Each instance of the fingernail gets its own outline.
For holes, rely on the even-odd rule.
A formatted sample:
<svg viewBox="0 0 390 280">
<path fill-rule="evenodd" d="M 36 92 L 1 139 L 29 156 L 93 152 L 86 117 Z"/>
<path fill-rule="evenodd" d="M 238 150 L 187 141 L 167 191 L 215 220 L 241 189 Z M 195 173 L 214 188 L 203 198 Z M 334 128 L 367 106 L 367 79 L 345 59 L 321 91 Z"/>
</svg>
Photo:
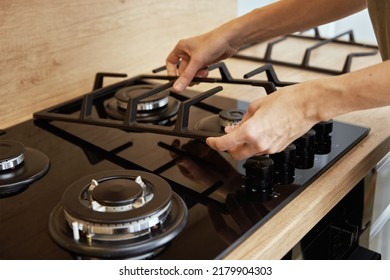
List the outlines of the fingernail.
<svg viewBox="0 0 390 280">
<path fill-rule="evenodd" d="M 234 126 L 226 126 L 224 130 L 225 130 L 226 134 L 227 133 L 231 132 L 234 128 Z"/>
</svg>

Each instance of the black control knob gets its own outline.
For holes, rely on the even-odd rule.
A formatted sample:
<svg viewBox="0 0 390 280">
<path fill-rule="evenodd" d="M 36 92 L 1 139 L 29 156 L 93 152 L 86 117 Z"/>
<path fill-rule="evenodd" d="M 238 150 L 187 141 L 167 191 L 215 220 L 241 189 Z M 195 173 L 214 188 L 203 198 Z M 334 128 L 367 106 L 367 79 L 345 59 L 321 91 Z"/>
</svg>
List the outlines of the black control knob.
<svg viewBox="0 0 390 280">
<path fill-rule="evenodd" d="M 260 202 L 264 202 L 270 199 L 273 191 L 273 167 L 274 163 L 273 160 L 266 156 L 253 156 L 255 157 L 248 158 L 244 165 L 246 171 L 245 188 L 245 192 L 248 199 L 252 201 Z"/>
<path fill-rule="evenodd" d="M 295 144 L 296 148 L 296 153 L 295 162 L 296 168 L 303 169 L 309 169 L 313 167 L 314 165 L 314 159 L 315 155 L 314 151 L 315 147 L 315 136 L 316 132 L 312 129 L 309 130 L 309 131 L 293 142 Z"/>
<path fill-rule="evenodd" d="M 333 120 L 328 120 L 330 121 L 326 121 L 318 123 L 312 128 L 316 131 L 315 142 L 315 153 L 318 154 L 326 154 L 330 153 L 331 149 L 332 142 L 332 138 L 331 134 L 333 129 Z"/>
<path fill-rule="evenodd" d="M 272 154 L 271 153 L 270 157 L 274 162 L 274 183 L 281 185 L 289 184 L 293 183 L 295 174 L 295 168 L 296 146 L 293 144 L 289 144 L 284 150 L 278 153 Z"/>
</svg>

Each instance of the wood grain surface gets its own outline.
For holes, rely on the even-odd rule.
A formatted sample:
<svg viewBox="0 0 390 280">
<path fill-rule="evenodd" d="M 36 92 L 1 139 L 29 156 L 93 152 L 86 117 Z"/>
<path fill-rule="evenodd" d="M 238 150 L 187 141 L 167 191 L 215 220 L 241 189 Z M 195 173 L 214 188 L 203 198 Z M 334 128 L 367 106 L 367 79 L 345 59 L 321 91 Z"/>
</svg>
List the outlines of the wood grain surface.
<svg viewBox="0 0 390 280">
<path fill-rule="evenodd" d="M 32 113 L 85 93 L 91 90 L 95 72 L 122 72 L 131 75 L 150 72 L 151 70 L 164 64 L 166 55 L 179 39 L 207 31 L 236 16 L 236 0 L 199 1 L 167 1 L 147 0 L 143 1 L 127 0 L 81 0 L 77 1 L 41 0 L 1 0 L 0 5 L 0 108 L 1 115 L 0 130 L 32 117 Z"/>
<path fill-rule="evenodd" d="M 234 17 L 236 12 L 236 1 L 230 0 L 202 1 L 155 1 L 151 0 L 141 1 L 120 0 L 112 1 L 96 0 L 63 1 L 55 0 L 1 0 L 0 5 L 0 109 L 1 115 L 0 130 L 32 117 L 32 113 L 90 91 L 96 72 L 121 72 L 133 75 L 148 73 L 153 69 L 164 64 L 166 55 L 180 38 L 192 36 L 210 29 Z M 356 112 L 341 116 L 337 119 L 372 128 L 369 135 L 339 161 L 252 235 L 225 257 L 227 259 L 280 259 L 331 209 L 363 178 L 390 149 L 390 107 Z M 345 56 L 339 46 L 329 46 L 324 53 L 314 52 L 314 63 L 324 63 L 328 66 L 340 69 Z M 322 77 L 321 73 L 306 73 L 296 69 L 287 69 L 275 66 L 280 79 L 286 81 L 300 81 Z M 300 61 L 300 56 L 294 52 L 301 50 L 302 42 L 285 42 L 290 45 L 277 49 L 276 56 L 287 60 L 286 55 L 294 61 Z M 227 63 L 232 67 L 233 76 L 240 77 L 258 65 L 230 59 Z M 354 62 L 354 69 L 378 62 L 377 57 L 363 57 Z M 259 97 L 257 93 L 236 91 L 227 95 L 250 100 Z"/>
</svg>

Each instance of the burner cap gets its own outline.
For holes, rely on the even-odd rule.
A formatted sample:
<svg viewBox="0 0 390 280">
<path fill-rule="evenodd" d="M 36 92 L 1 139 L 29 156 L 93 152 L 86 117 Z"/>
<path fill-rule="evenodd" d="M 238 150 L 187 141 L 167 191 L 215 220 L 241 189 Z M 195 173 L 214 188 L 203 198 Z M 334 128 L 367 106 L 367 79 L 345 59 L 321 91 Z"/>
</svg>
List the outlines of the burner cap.
<svg viewBox="0 0 390 280">
<path fill-rule="evenodd" d="M 13 195 L 26 189 L 31 183 L 45 175 L 49 168 L 50 163 L 49 159 L 46 155 L 39 151 L 28 147 L 24 147 L 21 143 L 15 141 L 1 140 L 0 143 L 0 160 L 1 164 L 0 173 L 0 195 L 1 197 Z"/>
<path fill-rule="evenodd" d="M 169 184 L 161 178 L 151 173 L 139 171 L 131 171 L 114 170 L 97 173 L 83 178 L 75 182 L 68 187 L 63 194 L 62 201 L 65 211 L 72 217 L 78 220 L 83 220 L 91 223 L 104 224 L 129 223 L 136 222 L 158 212 L 169 205 L 171 199 L 172 191 Z M 120 182 L 127 184 L 136 182 L 138 177 L 142 178 L 145 185 L 146 192 L 145 196 L 153 198 L 141 207 L 129 207 L 129 211 L 121 212 L 106 212 L 96 211 L 93 206 L 94 201 L 93 196 L 94 191 L 102 185 Z M 101 200 L 108 201 L 111 198 L 104 198 L 100 197 Z"/>
<path fill-rule="evenodd" d="M 218 115 L 212 115 L 201 119 L 194 124 L 194 129 L 196 130 L 208 132 L 224 133 L 224 128 L 227 126 L 236 125 L 240 122 L 242 118 L 245 113 L 245 110 L 234 108 L 222 110 Z"/>
<path fill-rule="evenodd" d="M 220 124 L 222 127 L 233 126 L 238 124 L 242 119 L 245 113 L 245 110 L 239 109 L 233 108 L 235 109 L 226 109 L 220 112 L 219 114 L 220 120 Z"/>
<path fill-rule="evenodd" d="M 103 182 L 93 189 L 92 194 L 93 198 L 102 205 L 113 206 L 123 206 L 132 203 L 138 199 L 142 194 L 143 190 L 140 184 L 136 183 L 135 181 L 122 179 L 111 179 Z"/>
<path fill-rule="evenodd" d="M 178 101 L 170 96 L 169 90 L 164 90 L 139 101 L 137 105 L 137 121 L 141 123 L 149 123 L 163 125 L 171 125 L 171 119 L 176 116 L 180 105 Z M 114 98 L 109 99 L 105 104 L 105 108 L 108 115 L 111 119 L 123 120 L 128 106 L 128 101 L 131 96 L 138 96 L 147 91 L 154 89 L 156 85 L 146 84 L 134 85 L 123 88 L 117 91 Z"/>
</svg>

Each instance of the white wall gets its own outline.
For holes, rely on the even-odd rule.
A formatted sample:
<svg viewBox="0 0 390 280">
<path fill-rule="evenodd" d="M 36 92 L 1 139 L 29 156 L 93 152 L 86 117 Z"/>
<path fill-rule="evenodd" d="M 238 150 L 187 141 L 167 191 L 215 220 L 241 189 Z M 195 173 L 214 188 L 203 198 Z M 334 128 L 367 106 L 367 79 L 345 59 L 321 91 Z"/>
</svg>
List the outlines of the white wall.
<svg viewBox="0 0 390 280">
<path fill-rule="evenodd" d="M 363 11 L 343 19 L 320 27 L 321 34 L 327 37 L 331 37 L 349 30 L 353 30 L 355 37 L 356 41 L 363 43 L 376 44 L 376 40 L 367 11 L 368 10 Z M 255 8 L 267 5 L 276 1 L 277 0 L 237 0 L 237 7 L 238 5 L 237 15 L 241 15 L 250 11 Z"/>
</svg>

